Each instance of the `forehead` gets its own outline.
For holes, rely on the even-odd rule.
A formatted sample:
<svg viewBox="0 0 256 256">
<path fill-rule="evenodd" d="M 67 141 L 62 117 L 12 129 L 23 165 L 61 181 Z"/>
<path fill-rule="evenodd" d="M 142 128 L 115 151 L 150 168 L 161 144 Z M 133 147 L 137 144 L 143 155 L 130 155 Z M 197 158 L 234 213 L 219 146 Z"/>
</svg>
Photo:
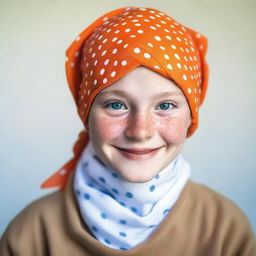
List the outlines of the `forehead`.
<svg viewBox="0 0 256 256">
<path fill-rule="evenodd" d="M 167 93 L 169 92 L 173 94 L 179 94 L 183 95 L 181 90 L 171 79 L 167 78 L 156 72 L 148 68 L 143 66 L 139 66 L 129 72 L 123 77 L 115 82 L 111 85 L 104 89 L 101 93 L 102 94 L 107 92 L 122 91 L 132 94 L 137 94 L 138 96 L 142 96 L 148 94 L 152 94 Z"/>
</svg>

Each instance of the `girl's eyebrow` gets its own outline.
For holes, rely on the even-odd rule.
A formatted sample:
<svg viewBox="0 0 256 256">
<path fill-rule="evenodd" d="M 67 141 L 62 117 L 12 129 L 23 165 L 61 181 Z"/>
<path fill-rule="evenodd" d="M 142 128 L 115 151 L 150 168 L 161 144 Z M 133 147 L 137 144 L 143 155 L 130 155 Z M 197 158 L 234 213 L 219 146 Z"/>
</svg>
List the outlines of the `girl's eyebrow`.
<svg viewBox="0 0 256 256">
<path fill-rule="evenodd" d="M 175 91 L 168 91 L 155 94 L 154 94 L 152 98 L 154 99 L 156 98 L 160 98 L 172 96 L 176 96 L 183 95 L 183 92 L 181 90 L 177 90 Z M 98 94 L 101 95 L 116 95 L 124 97 L 130 96 L 131 97 L 127 92 L 120 90 L 113 90 L 109 91 L 103 91 Z"/>
</svg>

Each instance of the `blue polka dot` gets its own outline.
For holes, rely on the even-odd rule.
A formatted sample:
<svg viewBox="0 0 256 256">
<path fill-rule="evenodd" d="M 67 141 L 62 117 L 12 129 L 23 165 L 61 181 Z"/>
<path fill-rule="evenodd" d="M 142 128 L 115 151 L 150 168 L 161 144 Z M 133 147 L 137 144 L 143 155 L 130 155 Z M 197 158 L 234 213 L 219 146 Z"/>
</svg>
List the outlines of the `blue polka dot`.
<svg viewBox="0 0 256 256">
<path fill-rule="evenodd" d="M 116 178 L 118 178 L 118 175 L 116 173 L 112 173 L 112 176 Z"/>
<path fill-rule="evenodd" d="M 154 177 L 157 179 L 161 178 L 160 177 L 160 175 L 158 174 Z"/>
<path fill-rule="evenodd" d="M 111 244 L 110 240 L 106 239 L 104 239 L 105 243 L 110 244 Z"/>
<path fill-rule="evenodd" d="M 103 219 L 107 219 L 107 215 L 105 213 L 101 213 L 101 218 Z"/>
<path fill-rule="evenodd" d="M 153 228 L 157 225 L 150 225 L 149 228 Z"/>
<path fill-rule="evenodd" d="M 135 214 L 137 212 L 137 208 L 133 207 L 131 207 L 131 209 Z"/>
<path fill-rule="evenodd" d="M 125 220 L 120 220 L 119 223 L 123 225 L 124 225 L 128 222 Z"/>
<path fill-rule="evenodd" d="M 94 185 L 90 183 L 90 184 L 87 185 L 91 187 L 94 188 Z"/>
<path fill-rule="evenodd" d="M 123 237 L 126 237 L 128 235 L 126 233 L 122 232 L 120 232 L 119 235 Z"/>
<path fill-rule="evenodd" d="M 84 198 L 87 200 L 91 199 L 90 198 L 90 196 L 87 192 L 85 195 L 84 193 Z"/>
<path fill-rule="evenodd" d="M 80 191 L 78 190 L 76 190 L 76 193 L 79 197 L 80 195 Z"/>
<path fill-rule="evenodd" d="M 120 250 L 129 250 L 127 248 L 121 247 L 120 246 Z"/>
<path fill-rule="evenodd" d="M 106 181 L 105 178 L 101 177 L 98 179 L 103 183 L 107 182 Z"/>
<path fill-rule="evenodd" d="M 92 226 L 92 230 L 96 232 L 99 230 L 94 226 Z"/>
<path fill-rule="evenodd" d="M 123 202 L 120 202 L 120 205 L 125 206 L 127 205 Z"/>
<path fill-rule="evenodd" d="M 126 197 L 131 198 L 133 197 L 133 194 L 129 192 L 127 192 L 126 195 Z"/>
<path fill-rule="evenodd" d="M 116 194 L 119 194 L 119 191 L 117 189 L 113 188 L 112 187 L 112 191 Z"/>
<path fill-rule="evenodd" d="M 82 169 L 86 169 L 87 165 L 88 167 L 88 162 L 86 162 L 82 164 Z"/>
<path fill-rule="evenodd" d="M 151 193 L 152 192 L 155 190 L 155 185 L 151 185 L 149 189 Z"/>
<path fill-rule="evenodd" d="M 164 215 L 168 214 L 169 210 L 170 209 L 165 209 L 163 212 Z"/>
</svg>

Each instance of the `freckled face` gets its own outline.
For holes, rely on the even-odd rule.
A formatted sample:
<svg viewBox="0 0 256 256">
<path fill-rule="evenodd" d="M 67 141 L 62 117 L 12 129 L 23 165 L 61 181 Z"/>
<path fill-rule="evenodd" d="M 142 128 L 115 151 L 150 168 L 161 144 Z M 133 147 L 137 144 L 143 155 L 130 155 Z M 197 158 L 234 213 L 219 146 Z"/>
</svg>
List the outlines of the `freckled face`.
<svg viewBox="0 0 256 256">
<path fill-rule="evenodd" d="M 172 81 L 145 67 L 141 66 L 132 70 L 125 76 L 105 89 L 97 95 L 92 105 L 89 116 L 89 136 L 96 151 L 101 160 L 107 164 L 121 176 L 128 181 L 133 182 L 146 182 L 150 180 L 163 169 L 180 153 L 186 137 L 187 131 L 191 121 L 190 114 L 190 110 L 186 98 L 182 92 Z"/>
</svg>

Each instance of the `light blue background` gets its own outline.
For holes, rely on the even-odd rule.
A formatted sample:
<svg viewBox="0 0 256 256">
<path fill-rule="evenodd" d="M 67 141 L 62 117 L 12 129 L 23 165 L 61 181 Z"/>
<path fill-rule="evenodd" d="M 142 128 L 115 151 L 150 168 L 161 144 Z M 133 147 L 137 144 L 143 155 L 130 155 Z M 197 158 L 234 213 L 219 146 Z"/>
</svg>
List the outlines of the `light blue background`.
<svg viewBox="0 0 256 256">
<path fill-rule="evenodd" d="M 0 83 L 0 139 L 1 144 L 0 161 L 0 235 L 11 219 L 30 202 L 52 191 L 39 189 L 40 184 L 72 156 L 71 149 L 82 127 L 66 82 L 64 67 L 65 51 L 72 41 L 84 28 L 101 15 L 113 9 L 130 5 L 152 7 L 165 12 L 183 24 L 206 35 L 210 41 L 207 57 L 210 67 L 210 77 L 208 94 L 205 102 L 200 111 L 200 123 L 199 128 L 192 138 L 188 139 L 184 151 L 185 157 L 190 161 L 193 173 L 191 178 L 216 190 L 234 201 L 246 213 L 256 233 L 256 141 L 255 137 L 256 125 L 255 117 L 256 105 L 255 68 L 256 64 L 255 35 L 255 1 L 245 0 L 182 0 L 178 1 L 162 0 L 152 1 L 97 0 L 93 1 L 81 0 L 74 1 L 64 0 L 49 1 L 15 0 L 2 0 L 0 12 L 0 32 L 1 36 L 0 47 L 1 68 Z"/>
</svg>

